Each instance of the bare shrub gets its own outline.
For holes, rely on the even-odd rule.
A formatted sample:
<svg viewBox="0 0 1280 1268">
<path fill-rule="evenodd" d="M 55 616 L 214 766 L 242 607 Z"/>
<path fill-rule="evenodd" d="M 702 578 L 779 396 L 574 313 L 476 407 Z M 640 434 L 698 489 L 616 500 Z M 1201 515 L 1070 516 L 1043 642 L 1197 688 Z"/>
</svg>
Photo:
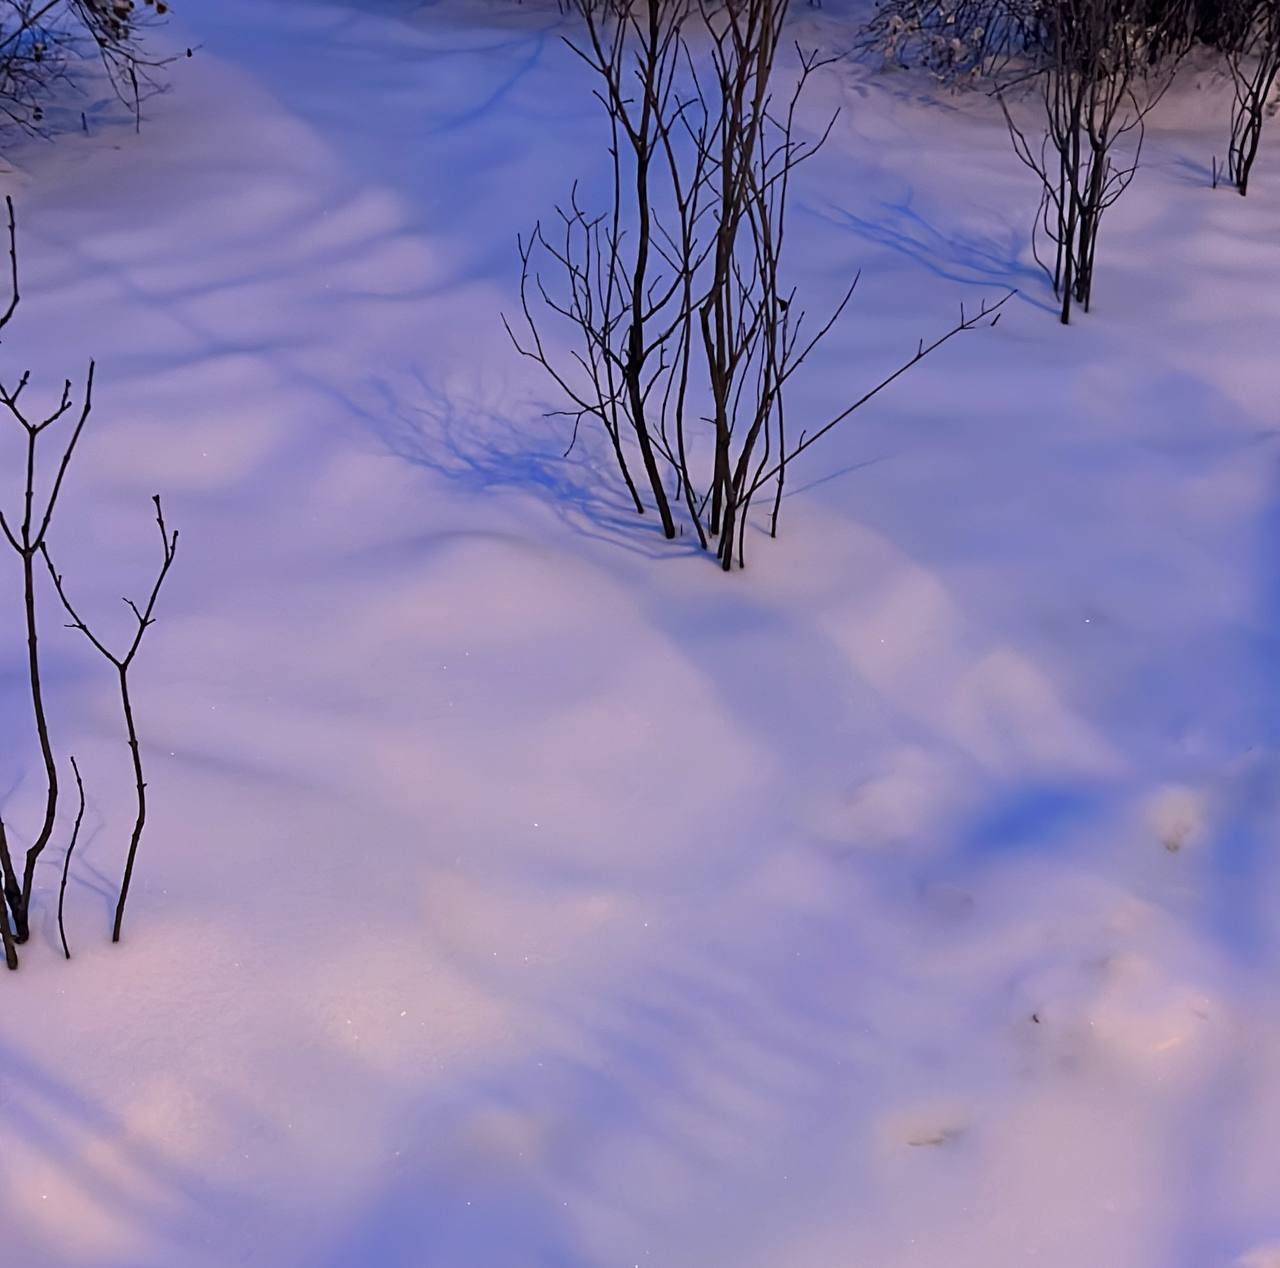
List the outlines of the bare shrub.
<svg viewBox="0 0 1280 1268">
<path fill-rule="evenodd" d="M 1038 139 L 1029 136 L 1015 121 L 1008 104 L 1011 86 L 1000 86 L 998 95 L 1017 157 L 1038 177 L 1042 194 L 1033 231 L 1033 249 L 1042 232 L 1055 248 L 1052 267 L 1035 251 L 1061 301 L 1061 323 L 1069 323 L 1073 302 L 1089 312 L 1092 299 L 1098 237 L 1104 214 L 1129 187 L 1140 165 L 1146 119 L 1168 86 L 1177 60 L 1162 51 L 1177 44 L 1166 18 L 1152 26 L 1135 12 L 1132 0 L 1057 0 L 1045 8 L 1043 46 L 1048 50 L 1043 64 L 1014 82 L 1034 85 L 1043 130 Z"/>
<path fill-rule="evenodd" d="M 793 90 L 778 101 L 772 81 L 787 8 L 786 0 L 740 0 L 728 5 L 690 0 L 656 0 L 637 8 L 620 1 L 583 5 L 583 37 L 569 44 L 592 70 L 610 126 L 611 200 L 603 213 L 586 210 L 575 186 L 552 231 L 539 224 L 520 244 L 522 331 L 506 326 L 517 349 L 543 367 L 564 395 L 576 432 L 585 420 L 603 426 L 637 512 L 655 508 L 667 539 L 689 527 L 725 570 L 745 563 L 745 534 L 752 501 L 765 489 L 772 491 L 769 531 L 776 534 L 787 464 L 909 368 L 956 334 L 994 318 L 1000 303 L 971 312 L 838 415 L 797 430 L 786 416 L 786 385 L 846 308 L 857 278 L 826 318 L 813 323 L 783 275 L 789 192 L 794 171 L 821 149 L 834 118 L 815 137 L 801 137 L 796 120 L 801 95 L 823 62 L 801 50 Z M 548 315 L 563 322 L 572 346 L 567 355 L 556 355 L 541 329 Z M 631 469 L 638 453 L 641 478 Z"/>
<path fill-rule="evenodd" d="M 1012 60 L 1036 53 L 1041 31 L 1041 0 L 878 0 L 874 15 L 860 33 L 859 48 L 901 68 L 920 68 L 948 86 L 958 87 L 977 82 L 1005 69 Z"/>
<path fill-rule="evenodd" d="M 1273 96 L 1280 74 L 1280 4 L 1275 0 L 1239 0 L 1224 55 L 1234 91 L 1228 152 L 1228 176 L 1242 197 L 1247 194 L 1250 176 L 1258 154 L 1265 119 L 1277 109 Z"/>
<path fill-rule="evenodd" d="M 26 666 L 33 722 L 45 777 L 43 818 L 17 869 L 5 824 L 0 818 L 0 872 L 4 896 L 0 904 L 0 939 L 9 969 L 18 968 L 17 948 L 29 939 L 36 865 L 51 841 L 57 821 L 60 787 L 42 669 L 41 614 L 39 572 L 46 571 L 72 623 L 114 667 L 119 687 L 126 737 L 133 765 L 136 803 L 135 819 L 113 925 L 113 941 L 118 941 L 138 850 L 146 820 L 146 784 L 128 678 L 146 631 L 154 622 L 155 607 L 176 552 L 177 534 L 166 527 L 158 496 L 154 501 L 163 546 L 162 561 L 148 598 L 141 607 L 125 599 L 137 623 L 133 636 L 123 653 L 112 653 L 76 612 L 50 556 L 48 539 L 70 466 L 93 407 L 94 363 L 90 363 L 78 407 L 73 400 L 71 380 L 65 381 L 57 405 L 46 413 L 30 411 L 27 401 L 31 372 L 24 372 L 12 388 L 0 380 L 0 405 L 20 430 L 23 453 L 19 510 L 8 513 L 0 508 L 0 532 L 20 560 L 22 603 L 26 648 Z M 68 873 L 84 814 L 84 789 L 75 757 L 70 758 L 79 796 L 75 825 L 64 858 L 58 901 L 58 924 L 65 956 L 71 958 L 65 931 L 64 908 Z M 0 318 L 0 330 L 13 318 L 20 301 L 16 228 L 12 199 L 7 199 L 11 298 Z M 63 423 L 62 438 L 50 465 L 42 461 L 50 439 Z"/>
<path fill-rule="evenodd" d="M 143 38 L 146 27 L 168 11 L 165 0 L 53 0 L 0 0 L 0 115 L 23 130 L 41 132 L 49 100 L 60 85 L 69 83 L 75 70 L 97 61 L 116 96 L 140 120 L 142 101 L 160 86 L 157 76 L 165 61 L 148 53 Z"/>
</svg>

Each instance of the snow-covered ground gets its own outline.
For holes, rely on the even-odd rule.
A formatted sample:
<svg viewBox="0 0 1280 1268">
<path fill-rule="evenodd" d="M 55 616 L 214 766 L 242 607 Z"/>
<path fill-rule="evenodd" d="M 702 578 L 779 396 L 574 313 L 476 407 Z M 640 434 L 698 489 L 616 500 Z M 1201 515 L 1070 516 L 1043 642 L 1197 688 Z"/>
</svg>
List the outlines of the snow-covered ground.
<svg viewBox="0 0 1280 1268">
<path fill-rule="evenodd" d="M 1105 224 L 1095 314 L 1062 331 L 1025 239 L 1036 196 L 992 102 L 841 61 L 816 81 L 809 118 L 841 106 L 836 134 L 796 189 L 795 275 L 820 305 L 862 267 L 860 291 L 792 410 L 840 405 L 967 306 L 1019 287 L 999 326 L 952 342 L 795 469 L 782 534 L 729 578 L 631 516 L 599 448 L 566 446 L 545 382 L 511 352 L 498 318 L 516 299 L 515 235 L 602 164 L 600 121 L 554 6 L 468 0 L 195 0 L 166 38 L 201 44 L 138 135 L 107 123 L 11 153 L 26 299 L 0 353 L 5 378 L 29 362 L 47 392 L 96 356 L 99 402 L 51 538 L 83 606 L 109 616 L 150 578 L 156 547 L 147 498 L 161 491 L 183 546 L 136 681 L 153 807 L 123 945 L 109 946 L 109 910 L 130 824 L 129 774 L 110 677 L 46 607 L 57 743 L 85 769 L 91 801 L 68 898 L 74 961 L 61 961 L 52 909 L 69 820 L 44 858 L 37 928 L 20 972 L 0 978 L 0 1247 L 23 1268 L 1004 1268 L 1275 1268 L 1280 1244 L 1280 136 L 1269 137 L 1249 200 L 1206 187 L 1209 156 L 1223 151 L 1221 87 L 1188 77 L 1153 120 L 1145 169 Z M 39 769 L 26 721 L 16 601 L 5 598 L 0 661 L 4 814 L 21 842 L 38 821 Z M 796 37 L 838 46 L 851 24 L 837 2 L 795 15 Z"/>
</svg>

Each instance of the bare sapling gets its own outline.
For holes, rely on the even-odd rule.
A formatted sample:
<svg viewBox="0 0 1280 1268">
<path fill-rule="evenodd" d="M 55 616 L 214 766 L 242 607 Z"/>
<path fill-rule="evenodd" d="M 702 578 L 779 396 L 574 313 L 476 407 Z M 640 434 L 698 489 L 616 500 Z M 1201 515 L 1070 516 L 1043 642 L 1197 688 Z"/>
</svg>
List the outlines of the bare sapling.
<svg viewBox="0 0 1280 1268">
<path fill-rule="evenodd" d="M 13 941 L 20 945 L 29 938 L 29 914 L 36 864 L 51 838 L 56 818 L 59 792 L 57 764 L 52 743 L 41 671 L 36 573 L 36 561 L 44 545 L 70 462 L 92 409 L 94 364 L 90 362 L 79 409 L 73 404 L 71 380 L 64 383 L 58 405 L 47 414 L 29 415 L 25 397 L 31 374 L 25 371 L 12 389 L 0 381 L 0 405 L 22 430 L 25 450 L 23 469 L 25 476 L 20 510 L 11 518 L 0 509 L 0 531 L 21 562 L 28 676 L 33 715 L 46 781 L 44 816 L 36 836 L 26 853 L 20 880 L 6 844 L 3 850 L 4 892 L 13 920 Z M 69 414 L 74 420 L 62 444 L 51 485 L 42 498 L 38 490 L 38 454 L 51 429 Z M 19 300 L 16 230 L 12 200 L 7 198 L 12 298 L 0 324 L 0 329 L 12 318 Z"/>
<path fill-rule="evenodd" d="M 1147 118 L 1171 82 L 1176 59 L 1163 51 L 1178 47 L 1168 28 L 1175 10 L 1162 22 L 1144 21 L 1131 0 L 1056 0 L 1042 7 L 1044 57 L 1029 74 L 996 89 L 1016 155 L 1040 182 L 1041 198 L 1033 228 L 1033 250 L 1060 300 L 1060 322 L 1069 324 L 1073 304 L 1088 312 L 1092 302 L 1098 237 L 1104 215 L 1132 183 L 1140 165 Z M 1034 83 L 1041 112 L 1042 135 L 1037 143 L 1014 119 L 1007 100 L 1015 85 Z M 1039 255 L 1038 243 L 1041 232 L 1053 243 L 1053 266 Z"/>
<path fill-rule="evenodd" d="M 25 659 L 34 729 L 44 775 L 43 816 L 30 846 L 15 859 L 6 825 L 0 818 L 0 943 L 9 970 L 19 966 L 18 948 L 29 939 L 36 867 L 53 835 L 58 817 L 60 787 L 42 669 L 42 616 L 40 602 L 45 571 L 72 623 L 108 661 L 115 670 L 134 778 L 136 801 L 134 823 L 113 925 L 113 942 L 120 939 L 126 905 L 147 816 L 146 784 L 129 677 L 175 556 L 178 533 L 167 529 L 159 496 L 153 498 L 163 554 L 151 592 L 142 606 L 125 599 L 136 625 L 127 647 L 119 654 L 110 651 L 72 607 L 62 575 L 54 567 L 47 542 L 71 463 L 93 407 L 94 363 L 90 361 L 79 405 L 74 402 L 70 379 L 65 381 L 56 407 L 47 412 L 31 411 L 28 404 L 29 370 L 11 387 L 0 380 L 0 408 L 18 425 L 22 458 L 19 468 L 20 503 L 16 509 L 0 509 L 0 532 L 20 562 Z M 56 919 L 65 958 L 71 959 L 64 915 L 69 875 L 85 812 L 85 789 L 75 757 L 69 759 L 79 799 L 72 834 L 63 858 Z M 11 299 L 0 317 L 0 331 L 10 322 L 20 302 L 16 223 L 12 200 L 7 198 Z M 62 435 L 51 462 L 44 458 L 53 435 Z"/>
<path fill-rule="evenodd" d="M 137 855 L 147 816 L 146 784 L 130 688 L 130 672 L 148 629 L 154 624 L 156 604 L 175 557 L 178 543 L 178 532 L 167 528 L 159 495 L 153 497 L 162 550 L 162 560 L 149 595 L 142 608 L 128 598 L 123 600 L 135 619 L 136 626 L 131 640 L 122 654 L 112 652 L 82 618 L 68 596 L 62 575 L 57 572 L 46 546 L 42 543 L 41 552 L 54 587 L 70 619 L 70 627 L 79 630 L 116 671 L 121 705 L 132 763 L 136 797 L 136 813 L 113 924 L 112 941 L 119 942 Z"/>
<path fill-rule="evenodd" d="M 582 5 L 583 37 L 565 43 L 597 76 L 596 98 L 604 105 L 610 123 L 611 209 L 607 215 L 590 216 L 579 206 L 575 184 L 567 208 L 557 209 L 560 231 L 550 240 L 539 223 L 520 247 L 522 270 L 521 293 L 528 342 L 521 342 L 503 317 L 517 350 L 543 365 L 569 399 L 576 428 L 587 416 L 600 421 L 610 439 L 618 467 L 638 513 L 647 510 L 626 454 L 633 443 L 638 452 L 645 486 L 667 539 L 677 531 L 658 450 L 664 445 L 653 419 L 653 391 L 669 367 L 667 357 L 673 332 L 683 325 L 684 279 L 671 251 L 678 237 L 665 219 L 659 187 L 667 176 L 681 176 L 672 159 L 672 130 L 685 125 L 676 86 L 685 54 L 683 30 L 692 10 L 688 0 L 657 0 L 645 6 L 589 0 Z M 579 373 L 562 373 L 547 354 L 530 308 L 530 289 L 537 289 L 541 302 L 579 330 L 582 347 L 572 355 Z M 563 294 L 552 295 L 531 263 L 535 250 L 558 266 L 566 279 Z M 696 204 L 702 184 L 695 174 L 684 194 Z"/>
<path fill-rule="evenodd" d="M 1225 57 L 1233 88 L 1233 97 L 1227 167 L 1230 180 L 1241 195 L 1247 195 L 1251 173 L 1258 155 L 1265 120 L 1276 108 L 1272 100 L 1280 74 L 1280 4 L 1275 0 L 1242 0 L 1237 10 L 1236 28 L 1226 43 Z"/>
</svg>

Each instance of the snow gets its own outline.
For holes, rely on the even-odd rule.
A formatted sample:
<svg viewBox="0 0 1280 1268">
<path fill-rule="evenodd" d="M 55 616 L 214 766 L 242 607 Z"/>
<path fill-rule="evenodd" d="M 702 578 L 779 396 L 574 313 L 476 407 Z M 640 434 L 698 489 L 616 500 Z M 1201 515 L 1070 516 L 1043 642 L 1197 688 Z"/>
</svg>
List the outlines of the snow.
<svg viewBox="0 0 1280 1268">
<path fill-rule="evenodd" d="M 1188 75 L 1154 118 L 1144 170 L 1104 225 L 1095 314 L 1062 331 L 1025 240 L 1036 197 L 991 102 L 841 61 L 816 81 L 809 118 L 843 110 L 829 148 L 798 182 L 793 267 L 818 308 L 864 269 L 856 299 L 796 395 L 793 417 L 846 403 L 958 310 L 1019 287 L 999 326 L 955 341 L 811 453 L 793 475 L 780 540 L 754 542 L 746 572 L 728 577 L 631 514 L 602 447 L 587 437 L 568 459 L 547 383 L 509 349 L 498 318 L 517 301 L 515 239 L 581 175 L 588 192 L 602 172 L 601 128 L 554 6 L 454 0 L 224 0 L 183 6 L 166 38 L 199 47 L 136 135 L 108 122 L 12 153 L 25 300 L 0 352 L 6 375 L 29 363 L 46 393 L 98 358 L 98 404 L 50 539 L 80 603 L 106 621 L 151 578 L 157 549 L 147 499 L 159 491 L 183 542 L 134 686 L 153 803 L 122 945 L 109 945 L 109 915 L 130 825 L 129 774 L 110 677 L 45 606 L 56 743 L 81 761 L 91 801 L 68 895 L 73 962 L 61 961 L 52 905 L 68 819 L 40 867 L 42 903 L 20 972 L 0 980 L 0 1219 L 7 1259 L 36 1268 L 282 1268 L 983 1267 L 1261 1268 L 1280 1262 L 1280 876 L 1278 387 L 1280 164 L 1266 143 L 1249 200 L 1207 188 L 1205 167 L 1223 144 L 1222 84 Z M 39 819 L 16 616 L 0 626 L 4 814 L 20 841 Z M 837 1 L 793 16 L 796 38 L 838 47 L 850 21 Z"/>
</svg>

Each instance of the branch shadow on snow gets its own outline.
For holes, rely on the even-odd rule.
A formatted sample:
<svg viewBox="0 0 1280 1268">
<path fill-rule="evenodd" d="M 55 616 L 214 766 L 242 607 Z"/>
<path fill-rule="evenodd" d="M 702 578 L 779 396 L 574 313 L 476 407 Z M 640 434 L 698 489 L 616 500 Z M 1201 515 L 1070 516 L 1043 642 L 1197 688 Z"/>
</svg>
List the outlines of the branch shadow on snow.
<svg viewBox="0 0 1280 1268">
<path fill-rule="evenodd" d="M 1190 155 L 1182 154 L 1175 159 L 1168 169 L 1173 172 L 1180 183 L 1196 188 L 1205 189 L 1212 189 L 1214 182 L 1214 171 L 1212 165 Z M 1223 186 L 1227 185 L 1227 177 L 1220 167 L 1217 173 L 1218 184 Z"/>
<path fill-rule="evenodd" d="M 899 200 L 881 200 L 878 214 L 866 218 L 846 209 L 816 210 L 814 214 L 833 227 L 855 230 L 861 237 L 904 257 L 942 279 L 967 285 L 995 285 L 1017 290 L 1019 301 L 1046 312 L 1056 312 L 1057 305 L 1043 296 L 1048 282 L 1043 270 L 1021 258 L 1026 236 L 1021 229 L 1009 229 L 1001 233 L 967 233 L 937 227 L 912 207 L 910 194 Z"/>
<path fill-rule="evenodd" d="M 64 1190 L 69 1184 L 78 1199 L 110 1214 L 112 1220 L 145 1229 L 156 1237 L 170 1237 L 179 1232 L 210 1243 L 216 1237 L 219 1221 L 233 1197 L 203 1175 L 202 1170 L 156 1148 L 111 1112 L 34 1063 L 28 1056 L 7 1044 L 0 1045 L 0 1155 L 45 1163 Z M 29 1214 L 10 1206 L 12 1193 L 0 1194 L 0 1213 L 6 1229 L 7 1247 L 16 1262 L 50 1263 L 40 1242 L 31 1239 Z M 106 1268 L 137 1262 L 110 1254 L 88 1261 Z M 58 1208 L 61 1219 L 74 1215 L 66 1205 L 65 1198 Z"/>
<path fill-rule="evenodd" d="M 54 1226 L 67 1219 L 83 1228 L 74 1238 L 49 1237 L 43 1211 L 32 1210 L 36 1181 L 0 1192 L 0 1211 L 11 1261 L 65 1268 L 152 1268 L 180 1262 L 269 1262 L 284 1247 L 261 1244 L 245 1259 L 246 1239 L 281 1220 L 277 1193 L 265 1194 L 250 1186 L 213 1179 L 201 1155 L 186 1158 L 149 1141 L 145 1132 L 61 1080 L 13 1047 L 0 1044 L 0 1152 L 17 1168 L 46 1175 L 48 1214 Z M 435 1142 L 415 1136 L 406 1157 L 371 1181 L 343 1217 L 322 1221 L 332 1232 L 323 1250 L 297 1256 L 291 1246 L 287 1261 L 311 1268 L 350 1268 L 373 1263 L 385 1268 L 465 1262 L 538 1268 L 587 1268 L 558 1214 L 545 1199 L 527 1168 L 498 1165 L 470 1143 L 469 1123 L 462 1122 Z M 243 1106 L 215 1105 L 216 1117 L 227 1122 L 243 1115 Z M 255 1137 L 271 1140 L 281 1124 L 266 1120 L 256 1123 Z M 347 1072 L 354 1084 L 375 1076 L 354 1066 Z M 403 1109 L 411 1124 L 425 1113 L 410 1101 Z M 469 1114 L 482 1114 L 485 1104 L 474 1097 L 464 1105 Z M 90 1233 L 104 1223 L 118 1234 Z M 494 1087 L 484 1097 L 501 1096 Z"/>
<path fill-rule="evenodd" d="M 406 395 L 384 378 L 370 382 L 375 404 L 348 403 L 387 453 L 441 477 L 464 491 L 481 495 L 524 494 L 540 501 L 564 524 L 587 537 L 651 559 L 699 553 L 691 537 L 685 543 L 664 541 L 655 513 L 637 514 L 617 473 L 606 442 L 585 419 L 575 438 L 565 420 L 543 419 L 540 437 L 533 422 L 525 427 L 489 405 L 461 399 L 437 386 L 419 371 L 412 375 L 412 391 Z"/>
<path fill-rule="evenodd" d="M 763 1136 L 796 1161 L 805 1157 L 806 1127 L 818 1124 L 843 1073 L 835 1055 L 845 1026 L 787 948 L 750 970 L 732 961 L 705 933 L 674 934 L 608 989 L 537 1002 L 540 1039 L 530 1047 L 470 1059 L 440 1086 L 409 1097 L 387 1145 L 396 1150 L 325 1250 L 305 1260 L 306 1268 L 410 1268 L 472 1264 L 493 1268 L 594 1268 L 603 1261 L 584 1244 L 583 1230 L 608 1228 L 629 1263 L 671 1238 L 696 1240 L 698 1198 L 713 1197 L 720 1177 L 751 1184 Z M 515 985 L 477 963 L 466 970 L 476 986 L 496 996 L 510 995 Z M 727 1254 L 745 1236 L 739 1224 L 719 1233 Z M 670 1224 L 665 1235 L 644 1225 L 661 1210 Z M 849 1113 L 858 1120 L 868 1107 L 860 1101 Z M 654 1185 L 654 1167 L 669 1183 Z"/>
<path fill-rule="evenodd" d="M 298 1268 L 456 1268 L 596 1268 L 601 1223 L 644 1244 L 651 1235 L 644 1220 L 665 1208 L 680 1237 L 698 1237 L 695 1197 L 715 1199 L 721 1177 L 753 1185 L 763 1135 L 799 1166 L 809 1153 L 808 1130 L 829 1117 L 832 1092 L 848 1077 L 838 1058 L 849 1018 L 834 1010 L 822 977 L 806 972 L 792 945 L 850 933 L 841 913 L 829 913 L 816 929 L 800 919 L 744 961 L 715 933 L 693 921 L 631 958 L 605 988 L 546 994 L 485 960 L 464 926 L 456 938 L 435 932 L 426 949 L 463 976 L 473 997 L 501 1008 L 520 1034 L 528 1009 L 536 1015 L 527 1042 L 485 1042 L 439 1072 L 429 1061 L 410 1081 L 388 1080 L 383 1065 L 310 1031 L 307 1044 L 267 1035 L 255 1059 L 268 1088 L 308 1050 L 301 1068 L 314 1090 L 306 1123 L 285 1123 L 297 1111 L 141 1060 L 114 1110 L 56 1076 L 24 1052 L 0 1043 L 0 1154 L 28 1183 L 0 1188 L 0 1208 L 14 1261 L 60 1268 L 156 1268 L 173 1264 L 290 1264 Z M 377 1143 L 345 1192 L 318 1202 L 313 1225 L 296 1225 L 315 1158 L 262 1189 L 257 1156 L 249 1178 L 218 1152 L 226 1140 L 256 1141 L 255 1150 L 287 1158 L 292 1127 L 339 1157 L 349 1105 L 375 1105 Z M 521 878 L 531 907 L 583 893 L 578 879 L 546 871 Z M 151 1095 L 153 1076 L 163 1087 L 180 1078 L 195 1125 L 169 1138 L 173 1124 L 155 1117 L 170 1099 Z M 40 1183 L 56 1184 L 57 1222 L 26 1219 Z M 668 1185 L 651 1186 L 654 1165 L 690 1198 L 672 1203 Z M 82 1228 L 66 1239 L 54 1230 L 66 1220 Z M 862 1098 L 849 1112 L 857 1122 L 869 1109 Z M 110 1232 L 91 1233 L 106 1218 Z M 741 1228 L 722 1234 L 741 1242 Z"/>
</svg>

